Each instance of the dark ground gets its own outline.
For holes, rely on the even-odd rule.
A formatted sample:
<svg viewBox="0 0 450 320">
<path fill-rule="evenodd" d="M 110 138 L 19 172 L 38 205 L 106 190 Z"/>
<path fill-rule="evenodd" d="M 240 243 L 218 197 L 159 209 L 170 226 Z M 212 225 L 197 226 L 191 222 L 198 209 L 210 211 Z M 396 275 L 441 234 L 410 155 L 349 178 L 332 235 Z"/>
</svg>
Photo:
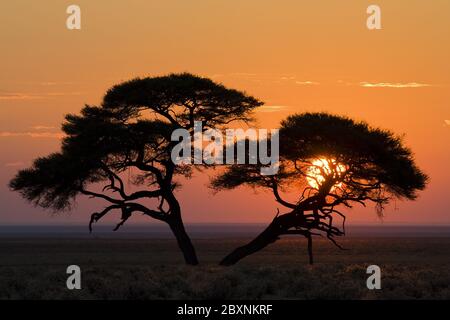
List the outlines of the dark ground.
<svg viewBox="0 0 450 320">
<path fill-rule="evenodd" d="M 397 238 L 357 237 L 342 239 L 340 243 L 351 250 L 341 251 L 326 240 L 317 238 L 314 244 L 316 265 L 312 266 L 307 265 L 306 244 L 303 239 L 295 238 L 284 239 L 232 267 L 220 267 L 216 263 L 234 248 L 245 243 L 248 239 L 208 239 L 194 240 L 202 265 L 195 267 L 185 266 L 174 241 L 166 239 L 125 238 L 121 239 L 105 238 L 75 238 L 15 237 L 1 236 L 0 241 L 0 299 L 223 299 L 429 299 L 450 299 L 450 237 Z M 66 287 L 66 267 L 72 264 L 80 265 L 82 272 L 82 289 L 70 291 Z M 366 286 L 366 267 L 372 264 L 380 265 L 382 272 L 382 290 L 368 290 Z"/>
</svg>

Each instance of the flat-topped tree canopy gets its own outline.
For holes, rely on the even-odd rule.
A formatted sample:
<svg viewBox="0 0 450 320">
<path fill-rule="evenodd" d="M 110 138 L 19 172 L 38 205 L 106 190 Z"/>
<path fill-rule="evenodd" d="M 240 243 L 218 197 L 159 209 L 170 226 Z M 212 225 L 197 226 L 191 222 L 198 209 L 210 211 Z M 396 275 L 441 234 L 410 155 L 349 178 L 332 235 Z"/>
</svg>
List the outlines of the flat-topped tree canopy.
<svg viewBox="0 0 450 320">
<path fill-rule="evenodd" d="M 44 158 L 37 159 L 31 168 L 20 171 L 10 184 L 11 188 L 20 192 L 27 199 L 38 205 L 56 210 L 67 209 L 76 195 L 90 183 L 110 180 L 112 173 L 118 174 L 131 166 L 145 172 L 137 180 L 144 184 L 151 185 L 155 182 L 164 184 L 172 189 L 177 186 L 171 182 L 173 175 L 180 174 L 188 176 L 191 170 L 188 166 L 174 166 L 171 160 L 171 150 L 174 143 L 170 140 L 173 130 L 182 126 L 190 126 L 190 120 L 200 120 L 210 126 L 227 123 L 236 120 L 251 121 L 250 112 L 262 103 L 254 98 L 234 89 L 229 89 L 206 78 L 185 73 L 151 78 L 135 79 L 112 87 L 105 96 L 103 105 L 99 107 L 86 105 L 78 115 L 68 114 L 61 128 L 66 135 L 62 142 L 61 151 Z M 145 110 L 153 111 L 153 117 L 139 117 L 139 113 Z"/>
<path fill-rule="evenodd" d="M 20 192 L 23 197 L 34 204 L 57 211 L 69 209 L 79 194 L 106 200 L 110 205 L 101 211 L 92 213 L 89 226 L 113 210 L 121 210 L 122 214 L 117 229 L 135 212 L 166 222 L 174 234 L 185 259 L 186 263 L 194 265 L 198 263 L 194 248 L 185 230 L 181 216 L 181 207 L 174 193 L 179 184 L 173 179 L 177 175 L 189 176 L 193 167 L 187 165 L 177 166 L 171 160 L 171 150 L 179 141 L 171 141 L 171 136 L 174 130 L 182 127 L 189 129 L 194 128 L 194 121 L 202 121 L 203 128 L 220 128 L 235 120 L 250 121 L 252 110 L 262 104 L 259 100 L 233 89 L 229 89 L 208 79 L 185 73 L 158 77 L 132 80 L 115 86 L 108 91 L 101 106 L 85 106 L 79 115 L 67 115 L 62 129 L 66 135 L 62 142 L 61 151 L 35 160 L 31 167 L 20 171 L 10 182 L 11 189 Z M 133 191 L 122 180 L 121 173 L 128 169 L 133 169 L 132 183 L 141 190 Z M 158 200 L 153 209 L 146 207 L 138 200 L 145 200 L 150 198 Z"/>
<path fill-rule="evenodd" d="M 412 151 L 403 145 L 402 139 L 390 131 L 372 127 L 364 122 L 359 122 L 349 118 L 325 113 L 304 113 L 290 116 L 281 123 L 280 134 L 280 154 L 283 159 L 297 165 L 297 168 L 305 172 L 311 164 L 311 160 L 323 158 L 344 166 L 345 170 L 334 176 L 334 184 L 342 183 L 342 189 L 347 189 L 348 192 L 368 190 L 369 187 L 377 191 L 381 190 L 399 198 L 415 199 L 418 191 L 424 189 L 428 178 L 416 165 Z M 328 168 L 333 172 L 338 168 Z"/>
<path fill-rule="evenodd" d="M 278 173 L 274 176 L 265 176 L 260 174 L 260 165 L 237 165 L 229 167 L 226 171 L 213 179 L 212 187 L 216 189 L 231 189 L 243 184 L 273 188 L 275 184 L 280 187 L 292 185 L 295 180 L 306 180 L 309 176 L 311 167 L 316 167 L 323 179 L 320 184 L 326 186 L 326 180 L 333 180 L 328 186 L 327 193 L 345 191 L 351 200 L 350 195 L 361 197 L 366 196 L 370 198 L 376 193 L 382 192 L 384 198 L 389 195 L 399 198 L 415 199 L 418 191 L 424 189 L 428 178 L 416 165 L 411 150 L 403 145 L 401 138 L 389 131 L 371 127 L 366 122 L 358 122 L 349 118 L 325 113 L 303 113 L 290 116 L 282 122 L 279 133 L 280 139 L 280 165 Z M 327 167 L 323 168 L 314 162 L 319 159 L 325 161 Z M 340 188 L 330 188 L 338 184 Z M 316 190 L 312 194 L 320 191 Z"/>
<path fill-rule="evenodd" d="M 255 108 L 262 105 L 261 101 L 241 91 L 228 88 L 209 79 L 187 73 L 156 77 L 138 78 L 122 83 L 111 88 L 104 97 L 102 104 L 104 108 L 112 111 L 119 118 L 127 119 L 139 117 L 142 112 L 147 110 L 154 113 L 175 125 L 187 128 L 192 128 L 195 121 L 202 121 L 204 128 L 220 127 L 233 121 L 240 120 L 246 122 L 252 120 L 251 113 Z"/>
</svg>

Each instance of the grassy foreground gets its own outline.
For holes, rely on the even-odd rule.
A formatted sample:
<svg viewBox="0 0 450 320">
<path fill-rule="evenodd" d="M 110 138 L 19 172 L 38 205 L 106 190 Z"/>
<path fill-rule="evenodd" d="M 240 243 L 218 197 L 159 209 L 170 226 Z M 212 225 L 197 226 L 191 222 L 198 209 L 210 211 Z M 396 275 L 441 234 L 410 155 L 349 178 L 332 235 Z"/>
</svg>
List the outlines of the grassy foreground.
<svg viewBox="0 0 450 320">
<path fill-rule="evenodd" d="M 185 266 L 174 241 L 149 239 L 82 239 L 2 238 L 0 242 L 0 299 L 205 299 L 450 299 L 450 238 L 349 238 L 339 241 L 350 250 L 341 251 L 324 239 L 315 239 L 315 266 L 307 266 L 306 244 L 303 239 L 295 238 L 284 239 L 232 267 L 220 267 L 216 263 L 234 248 L 245 243 L 248 239 L 232 239 L 194 240 L 202 264 L 197 267 Z M 82 289 L 70 291 L 66 287 L 66 267 L 72 264 L 80 265 L 82 272 Z M 366 286 L 366 268 L 371 264 L 380 265 L 382 272 L 382 290 L 368 290 Z"/>
</svg>

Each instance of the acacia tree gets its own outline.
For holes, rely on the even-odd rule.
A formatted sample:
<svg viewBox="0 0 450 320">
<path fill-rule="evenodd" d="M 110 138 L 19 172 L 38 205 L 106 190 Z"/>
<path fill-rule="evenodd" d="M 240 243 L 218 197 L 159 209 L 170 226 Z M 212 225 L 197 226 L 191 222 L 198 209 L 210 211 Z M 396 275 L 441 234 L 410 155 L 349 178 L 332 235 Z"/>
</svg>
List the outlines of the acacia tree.
<svg viewBox="0 0 450 320">
<path fill-rule="evenodd" d="M 404 146 L 401 139 L 389 131 L 373 128 L 363 122 L 357 122 L 349 118 L 322 113 L 305 113 L 290 116 L 280 124 L 280 167 L 278 173 L 272 176 L 261 175 L 259 165 L 231 166 L 212 180 L 212 187 L 217 190 L 234 188 L 244 184 L 269 189 L 278 203 L 288 209 L 287 213 L 277 215 L 264 231 L 249 243 L 236 249 L 221 261 L 221 265 L 230 265 L 276 241 L 283 235 L 300 235 L 306 237 L 308 241 L 309 262 L 313 264 L 312 237 L 316 235 L 325 236 L 337 246 L 342 249 L 333 237 L 345 235 L 345 214 L 338 207 L 350 208 L 358 203 L 364 206 L 369 202 L 375 203 L 378 214 L 382 214 L 383 207 L 393 198 L 414 200 L 417 196 L 417 191 L 424 189 L 428 178 L 415 164 L 412 152 Z M 288 201 L 283 198 L 282 190 L 294 192 L 297 196 L 295 201 Z M 343 223 L 339 227 L 336 224 L 337 217 Z"/>
<path fill-rule="evenodd" d="M 196 265 L 198 261 L 194 248 L 183 224 L 181 208 L 174 192 L 180 185 L 174 180 L 176 176 L 190 177 L 193 168 L 188 165 L 175 165 L 171 159 L 171 150 L 178 141 L 171 141 L 171 135 L 174 129 L 184 128 L 192 133 L 195 121 L 202 121 L 203 131 L 212 128 L 221 128 L 230 122 L 238 120 L 251 121 L 251 111 L 263 103 L 239 91 L 227 88 L 208 79 L 184 73 L 152 78 L 136 79 L 115 86 L 106 93 L 101 106 L 85 106 L 79 115 L 68 115 L 62 128 L 66 136 L 63 140 L 61 151 L 35 160 L 31 168 L 20 171 L 10 183 L 12 190 L 19 191 L 23 197 L 36 205 L 58 211 L 69 209 L 79 195 L 84 195 L 105 200 L 108 204 L 102 211 L 92 213 L 88 229 L 92 230 L 92 224 L 117 209 L 121 212 L 121 220 L 114 230 L 119 228 L 135 213 L 140 213 L 168 224 L 175 236 L 187 264 Z M 126 189 L 122 173 L 131 169 L 135 172 L 132 182 L 135 186 L 132 191 Z M 155 205 L 151 207 L 142 201 L 154 198 Z"/>
</svg>

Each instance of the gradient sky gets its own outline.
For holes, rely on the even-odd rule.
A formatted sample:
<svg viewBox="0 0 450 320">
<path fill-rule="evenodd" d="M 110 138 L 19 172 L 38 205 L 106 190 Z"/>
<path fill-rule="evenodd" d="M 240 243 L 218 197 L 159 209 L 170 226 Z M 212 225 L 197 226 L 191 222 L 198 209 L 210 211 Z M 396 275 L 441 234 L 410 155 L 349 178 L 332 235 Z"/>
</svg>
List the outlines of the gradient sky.
<svg viewBox="0 0 450 320">
<path fill-rule="evenodd" d="M 111 85 L 138 76 L 147 76 L 186 71 L 209 77 L 228 86 L 243 90 L 263 100 L 266 104 L 258 113 L 258 126 L 276 129 L 280 120 L 292 113 L 308 111 L 326 111 L 350 116 L 405 135 L 405 142 L 415 153 L 418 164 L 431 178 L 431 183 L 416 202 L 399 202 L 387 208 L 384 223 L 450 224 L 450 169 L 450 0 L 338 1 L 191 0 L 161 1 L 130 0 L 124 1 L 81 1 L 22 0 L 2 2 L 0 12 L 0 224 L 59 224 L 86 223 L 90 213 L 102 207 L 102 202 L 82 199 L 71 213 L 56 216 L 28 204 L 5 186 L 17 170 L 29 166 L 33 158 L 59 150 L 59 127 L 65 114 L 76 113 L 86 104 L 97 104 Z M 270 222 L 278 207 L 270 193 L 237 190 L 214 195 L 205 187 L 207 177 L 197 176 L 179 192 L 186 222 Z M 374 2 L 382 9 L 382 30 L 369 31 L 366 27 L 366 7 Z M 372 208 L 364 209 L 356 207 L 348 213 L 350 223 L 381 223 Z M 82 30 L 66 30 L 66 9 L 69 4 L 79 4 L 82 14 Z M 144 217 L 135 217 L 134 222 L 153 221 Z"/>
</svg>

